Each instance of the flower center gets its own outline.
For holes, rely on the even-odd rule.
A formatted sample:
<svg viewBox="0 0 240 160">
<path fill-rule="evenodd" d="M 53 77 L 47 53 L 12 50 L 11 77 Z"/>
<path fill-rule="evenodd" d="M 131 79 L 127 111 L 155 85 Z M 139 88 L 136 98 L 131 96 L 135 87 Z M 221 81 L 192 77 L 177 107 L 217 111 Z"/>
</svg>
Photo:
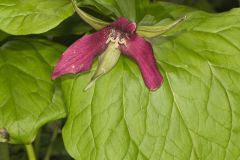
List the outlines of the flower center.
<svg viewBox="0 0 240 160">
<path fill-rule="evenodd" d="M 119 45 L 125 45 L 126 47 L 126 42 L 125 38 L 126 36 L 119 32 L 114 29 L 112 29 L 110 34 L 109 35 L 107 40 L 106 43 L 107 44 L 110 42 L 114 43 L 116 49 L 117 47 L 118 49 Z"/>
</svg>

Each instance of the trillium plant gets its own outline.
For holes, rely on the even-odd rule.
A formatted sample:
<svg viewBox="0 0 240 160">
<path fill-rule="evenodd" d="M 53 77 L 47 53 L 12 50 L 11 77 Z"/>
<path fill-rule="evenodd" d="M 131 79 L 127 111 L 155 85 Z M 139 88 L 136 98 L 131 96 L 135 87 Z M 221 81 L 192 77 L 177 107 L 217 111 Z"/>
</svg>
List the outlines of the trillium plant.
<svg viewBox="0 0 240 160">
<path fill-rule="evenodd" d="M 226 8 L 232 0 L 220 0 L 216 10 L 216 3 L 209 0 L 168 0 L 16 0 L 0 0 L 0 160 L 64 160 L 68 159 L 85 160 L 196 160 L 239 160 L 240 152 L 240 54 L 240 9 L 238 8 L 218 13 L 220 3 Z"/>
<path fill-rule="evenodd" d="M 146 31 L 140 27 L 140 34 L 136 33 L 138 27 L 136 23 L 129 20 L 127 18 L 121 17 L 109 24 L 89 15 L 88 15 L 78 8 L 76 3 L 74 0 L 73 3 L 74 7 L 79 15 L 87 22 L 95 28 L 100 29 L 100 30 L 93 34 L 84 36 L 71 45 L 63 54 L 56 66 L 52 75 L 53 80 L 62 75 L 71 73 L 74 74 L 89 71 L 95 58 L 98 57 L 99 64 L 95 73 L 91 79 L 91 82 L 86 86 L 85 90 L 89 89 L 93 85 L 95 81 L 103 75 L 111 70 L 116 64 L 121 54 L 126 56 L 134 60 L 138 65 L 145 83 L 149 90 L 154 91 L 158 89 L 163 82 L 163 77 L 160 73 L 157 67 L 151 43 L 147 41 L 144 37 L 145 34 L 147 36 L 151 35 L 151 37 L 160 35 L 167 31 L 186 18 L 186 17 L 180 19 L 164 27 L 160 28 L 155 28 L 150 26 L 146 27 Z"/>
</svg>

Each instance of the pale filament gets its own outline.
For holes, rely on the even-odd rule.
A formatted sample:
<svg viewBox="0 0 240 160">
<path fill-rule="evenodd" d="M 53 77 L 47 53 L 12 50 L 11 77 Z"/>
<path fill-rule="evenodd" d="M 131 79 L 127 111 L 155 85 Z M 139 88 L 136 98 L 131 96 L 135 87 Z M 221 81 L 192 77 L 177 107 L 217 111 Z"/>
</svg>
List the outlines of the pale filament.
<svg viewBox="0 0 240 160">
<path fill-rule="evenodd" d="M 116 49 L 117 48 L 118 48 L 121 43 L 122 46 L 122 44 L 126 46 L 126 42 L 125 38 L 120 38 L 121 36 L 120 32 L 119 34 L 118 32 L 116 37 L 115 38 L 116 33 L 115 30 L 111 30 L 113 31 L 109 34 L 108 40 L 107 38 L 106 44 L 108 44 L 110 42 L 114 43 Z"/>
</svg>

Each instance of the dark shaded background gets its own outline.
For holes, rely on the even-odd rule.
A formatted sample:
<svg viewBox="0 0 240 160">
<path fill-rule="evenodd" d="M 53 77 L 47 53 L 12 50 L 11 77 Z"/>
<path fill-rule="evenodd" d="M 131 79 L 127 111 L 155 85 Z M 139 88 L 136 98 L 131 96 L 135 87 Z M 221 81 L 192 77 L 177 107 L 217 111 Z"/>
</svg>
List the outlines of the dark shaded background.
<svg viewBox="0 0 240 160">
<path fill-rule="evenodd" d="M 153 1 L 163 1 L 176 3 L 180 4 L 187 5 L 200 9 L 212 12 L 221 12 L 229 10 L 233 8 L 239 7 L 240 5 L 240 0 L 150 0 Z"/>
</svg>

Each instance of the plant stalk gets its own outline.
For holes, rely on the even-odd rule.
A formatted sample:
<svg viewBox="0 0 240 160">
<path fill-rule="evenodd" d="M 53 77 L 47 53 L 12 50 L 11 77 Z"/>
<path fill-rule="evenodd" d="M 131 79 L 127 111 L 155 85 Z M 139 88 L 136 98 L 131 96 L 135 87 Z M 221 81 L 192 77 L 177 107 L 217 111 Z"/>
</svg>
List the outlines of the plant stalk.
<svg viewBox="0 0 240 160">
<path fill-rule="evenodd" d="M 59 128 L 57 127 L 55 127 L 53 133 L 53 135 L 52 135 L 50 143 L 47 150 L 46 154 L 44 158 L 44 160 L 50 160 L 51 154 L 52 154 L 52 150 L 54 145 L 54 143 L 57 138 Z"/>
<path fill-rule="evenodd" d="M 10 160 L 9 152 L 8 145 L 7 143 L 0 143 L 0 159 L 3 160 Z"/>
<path fill-rule="evenodd" d="M 39 155 L 40 146 L 41 138 L 41 129 L 40 129 L 36 138 L 34 142 L 35 154 L 37 158 Z"/>
<path fill-rule="evenodd" d="M 37 160 L 36 157 L 33 146 L 32 144 L 28 144 L 30 145 L 25 145 L 26 150 L 28 157 L 29 160 Z"/>
</svg>

